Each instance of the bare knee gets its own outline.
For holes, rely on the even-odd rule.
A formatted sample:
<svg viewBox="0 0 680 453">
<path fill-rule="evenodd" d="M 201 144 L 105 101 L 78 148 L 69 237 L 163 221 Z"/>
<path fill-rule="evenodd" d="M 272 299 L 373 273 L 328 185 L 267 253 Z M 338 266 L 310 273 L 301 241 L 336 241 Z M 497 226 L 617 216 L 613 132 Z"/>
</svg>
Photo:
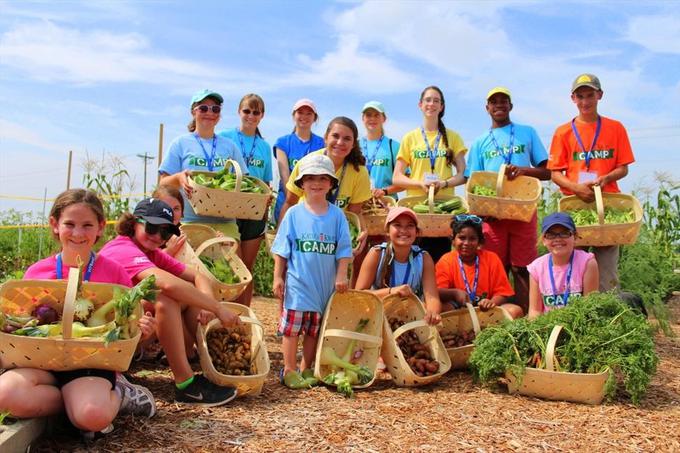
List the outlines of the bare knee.
<svg viewBox="0 0 680 453">
<path fill-rule="evenodd" d="M 506 310 L 506 312 L 514 319 L 520 318 L 525 315 L 523 310 L 519 305 L 507 303 L 502 305 L 502 308 Z"/>
<path fill-rule="evenodd" d="M 83 401 L 71 406 L 68 412 L 69 418 L 74 425 L 81 430 L 90 431 L 100 431 L 107 427 L 113 420 L 117 412 L 106 406 L 94 401 Z"/>
</svg>

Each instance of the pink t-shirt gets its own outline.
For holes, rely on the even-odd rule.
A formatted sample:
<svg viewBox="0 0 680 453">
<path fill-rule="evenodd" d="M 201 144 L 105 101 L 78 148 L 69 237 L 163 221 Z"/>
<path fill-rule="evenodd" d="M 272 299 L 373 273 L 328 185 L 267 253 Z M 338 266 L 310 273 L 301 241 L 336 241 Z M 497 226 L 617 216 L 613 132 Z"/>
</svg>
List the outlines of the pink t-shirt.
<svg viewBox="0 0 680 453">
<path fill-rule="evenodd" d="M 98 254 L 106 256 L 120 264 L 127 272 L 130 278 L 134 280 L 139 273 L 147 269 L 156 267 L 166 271 L 176 276 L 181 275 L 187 266 L 159 249 L 146 253 L 139 248 L 129 237 L 120 235 L 114 239 L 105 244 Z"/>
<path fill-rule="evenodd" d="M 553 266 L 553 272 L 557 295 L 553 294 L 549 271 L 549 260 L 550 254 L 546 254 L 533 261 L 527 268 L 529 273 L 538 283 L 543 305 L 543 313 L 556 308 L 561 308 L 566 305 L 563 299 L 563 296 L 566 289 L 566 276 L 569 264 L 558 266 Z M 575 249 L 572 273 L 570 284 L 570 294 L 566 304 L 583 295 L 583 283 L 587 262 L 594 258 L 594 254 L 579 249 Z"/>
<path fill-rule="evenodd" d="M 119 284 L 128 287 L 132 287 L 132 282 L 130 277 L 126 271 L 119 263 L 101 255 L 97 254 L 89 281 L 94 282 Z M 30 266 L 26 271 L 23 278 L 26 279 L 57 279 L 56 264 L 56 254 L 39 261 Z M 62 276 L 67 277 L 69 272 L 69 266 L 62 264 Z"/>
</svg>

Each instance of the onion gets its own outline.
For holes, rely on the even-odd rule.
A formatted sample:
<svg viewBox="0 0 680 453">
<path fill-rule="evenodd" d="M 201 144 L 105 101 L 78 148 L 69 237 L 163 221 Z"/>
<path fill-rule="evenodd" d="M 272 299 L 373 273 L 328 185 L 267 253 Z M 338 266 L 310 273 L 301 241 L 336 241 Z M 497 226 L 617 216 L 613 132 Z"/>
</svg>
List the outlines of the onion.
<svg viewBox="0 0 680 453">
<path fill-rule="evenodd" d="M 58 314 L 56 310 L 49 305 L 45 304 L 40 304 L 42 305 L 37 306 L 33 312 L 33 316 L 38 319 L 38 325 L 50 324 L 58 321 Z"/>
</svg>

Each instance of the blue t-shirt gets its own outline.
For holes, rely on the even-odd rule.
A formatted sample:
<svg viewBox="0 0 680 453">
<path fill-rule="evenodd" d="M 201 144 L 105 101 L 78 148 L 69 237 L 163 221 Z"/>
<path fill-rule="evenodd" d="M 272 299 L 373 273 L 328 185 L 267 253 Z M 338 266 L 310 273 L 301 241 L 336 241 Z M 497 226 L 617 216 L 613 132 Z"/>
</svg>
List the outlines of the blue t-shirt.
<svg viewBox="0 0 680 453">
<path fill-rule="evenodd" d="M 215 150 L 211 168 L 210 162 L 213 146 L 213 139 L 202 139 L 192 132 L 178 137 L 170 144 L 169 149 L 159 168 L 159 173 L 171 175 L 178 173 L 184 170 L 209 171 L 221 171 L 228 159 L 235 160 L 240 166 L 244 174 L 248 174 L 248 168 L 238 148 L 231 140 L 219 135 L 215 135 Z M 188 223 L 194 222 L 207 223 L 226 223 L 226 219 L 214 217 L 197 216 L 182 190 L 185 200 L 183 222 Z"/>
<path fill-rule="evenodd" d="M 219 132 L 218 135 L 228 138 L 239 148 L 244 159 L 248 166 L 249 174 L 260 179 L 265 182 L 269 183 L 273 180 L 272 169 L 272 155 L 270 146 L 263 138 L 256 136 L 248 136 L 240 132 L 239 128 L 235 128 Z"/>
<path fill-rule="evenodd" d="M 505 161 L 505 157 L 510 153 L 511 129 L 514 125 L 514 132 L 513 149 L 510 155 L 510 163 L 517 166 L 529 167 L 538 165 L 548 160 L 548 155 L 534 128 L 529 126 L 512 123 L 501 128 L 496 128 L 483 134 L 475 140 L 469 150 L 466 169 L 464 173 L 465 178 L 469 178 L 471 173 L 477 171 L 486 171 L 497 172 Z M 496 142 L 492 139 L 491 132 Z M 497 149 L 496 143 L 501 149 Z"/>
<path fill-rule="evenodd" d="M 304 203 L 299 203 L 288 210 L 279 226 L 272 248 L 272 253 L 287 259 L 287 268 L 284 303 L 286 309 L 323 313 L 328 300 L 334 291 L 338 259 L 352 257 L 351 241 L 348 222 L 342 210 L 329 202 L 326 214 L 318 216 L 309 212 Z"/>
<path fill-rule="evenodd" d="M 422 285 L 423 269 L 423 256 L 424 250 L 420 249 L 417 245 L 412 245 L 409 262 L 403 263 L 393 260 L 392 275 L 388 278 L 389 287 L 396 287 L 407 283 L 412 289 L 416 296 L 422 297 L 423 293 Z M 380 256 L 372 289 L 380 289 L 383 283 L 379 281 L 382 274 L 382 262 L 387 246 L 386 242 L 376 246 L 380 251 Z"/>
<path fill-rule="evenodd" d="M 278 148 L 282 150 L 288 159 L 289 172 L 291 171 L 297 162 L 303 157 L 313 151 L 321 149 L 325 147 L 325 143 L 323 138 L 312 133 L 310 139 L 306 141 L 302 141 L 294 132 L 292 133 L 278 138 L 274 146 L 274 154 Z"/>
<path fill-rule="evenodd" d="M 381 139 L 375 140 L 369 140 L 363 137 L 360 141 L 361 150 L 366 159 L 366 165 L 371 182 L 372 188 L 380 189 L 391 185 L 393 173 L 396 162 L 400 143 L 384 135 Z"/>
</svg>

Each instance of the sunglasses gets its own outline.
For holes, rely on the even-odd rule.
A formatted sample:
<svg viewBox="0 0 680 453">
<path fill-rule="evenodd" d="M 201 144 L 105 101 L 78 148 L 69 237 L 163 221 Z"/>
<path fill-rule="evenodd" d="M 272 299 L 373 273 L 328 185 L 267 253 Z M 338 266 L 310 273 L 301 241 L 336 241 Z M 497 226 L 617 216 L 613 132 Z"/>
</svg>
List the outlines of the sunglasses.
<svg viewBox="0 0 680 453">
<path fill-rule="evenodd" d="M 145 233 L 151 236 L 160 233 L 161 239 L 166 241 L 172 237 L 175 233 L 168 226 L 164 225 L 158 225 L 152 224 L 138 217 L 137 222 L 145 225 Z"/>
<path fill-rule="evenodd" d="M 217 105 L 213 105 L 211 106 L 203 104 L 195 107 L 194 110 L 198 110 L 202 113 L 207 113 L 211 109 L 212 113 L 219 114 L 221 111 L 221 106 Z"/>
<path fill-rule="evenodd" d="M 475 224 L 480 224 L 484 221 L 479 216 L 468 214 L 459 214 L 454 217 L 455 222 L 458 223 L 469 221 Z"/>
<path fill-rule="evenodd" d="M 241 111 L 246 115 L 252 114 L 254 116 L 259 116 L 263 113 L 259 110 L 243 109 Z"/>
<path fill-rule="evenodd" d="M 544 233 L 544 238 L 550 240 L 558 238 L 565 239 L 570 238 L 573 234 L 573 232 L 569 231 L 562 231 L 564 232 L 554 233 L 548 232 Z"/>
</svg>

